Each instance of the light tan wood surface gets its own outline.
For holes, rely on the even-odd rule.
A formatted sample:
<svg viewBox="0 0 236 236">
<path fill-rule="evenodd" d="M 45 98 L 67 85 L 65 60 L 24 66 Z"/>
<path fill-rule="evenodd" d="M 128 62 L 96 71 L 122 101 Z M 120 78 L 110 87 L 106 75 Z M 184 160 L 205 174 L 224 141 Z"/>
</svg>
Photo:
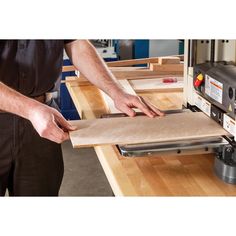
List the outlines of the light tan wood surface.
<svg viewBox="0 0 236 236">
<path fill-rule="evenodd" d="M 159 57 L 159 59 L 158 63 L 161 64 L 179 64 L 180 62 L 180 58 L 178 57 Z"/>
<path fill-rule="evenodd" d="M 177 80 L 178 81 L 171 83 L 163 83 L 163 78 L 141 79 L 137 80 L 130 80 L 129 82 L 132 87 L 137 93 L 144 92 L 182 92 L 183 90 L 183 78 L 181 77 L 174 77 L 172 78 Z"/>
<path fill-rule="evenodd" d="M 95 147 L 95 151 L 115 195 L 118 196 L 230 196 L 236 196 L 236 186 L 224 183 L 216 177 L 213 170 L 214 156 L 211 154 L 204 155 L 174 156 L 158 156 L 150 158 L 145 157 L 128 159 L 121 156 L 115 146 L 106 145 L 108 146 L 99 146 Z M 87 119 L 92 119 L 99 118 L 106 110 L 101 96 L 98 90 L 92 86 L 80 86 L 72 81 L 66 84 L 78 111 L 82 118 Z M 141 93 L 139 94 L 149 99 L 161 109 L 180 109 L 182 106 L 182 93 L 176 92 L 171 93 Z"/>
<path fill-rule="evenodd" d="M 182 75 L 183 74 L 184 64 L 162 64 L 164 65 L 157 63 L 151 63 L 150 66 L 150 70 L 154 72 L 156 71 L 160 73 L 160 74 L 163 73 L 163 74 L 166 73 L 170 73 L 170 72 L 175 75 L 180 74 Z"/>
<path fill-rule="evenodd" d="M 163 117 L 150 118 L 145 116 L 133 117 L 108 118 L 104 119 L 85 120 L 71 121 L 70 123 L 78 128 L 78 129 L 69 133 L 74 148 L 103 145 L 130 144 L 148 143 L 159 142 L 163 142 L 185 140 L 196 139 L 210 137 L 217 137 L 223 135 L 228 135 L 228 132 L 223 129 L 220 125 L 201 112 L 183 112 L 185 113 L 170 114 Z"/>
</svg>

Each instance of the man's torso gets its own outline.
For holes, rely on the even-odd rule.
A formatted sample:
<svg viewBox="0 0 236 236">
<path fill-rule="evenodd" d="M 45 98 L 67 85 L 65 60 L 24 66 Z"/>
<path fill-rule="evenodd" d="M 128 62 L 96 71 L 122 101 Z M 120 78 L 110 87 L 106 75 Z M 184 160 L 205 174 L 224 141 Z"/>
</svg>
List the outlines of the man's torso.
<svg viewBox="0 0 236 236">
<path fill-rule="evenodd" d="M 56 82 L 60 75 L 62 66 L 63 56 L 64 40 L 0 40 L 0 81 L 23 94 L 30 97 L 35 97 L 43 94 L 50 91 L 54 88 Z"/>
</svg>

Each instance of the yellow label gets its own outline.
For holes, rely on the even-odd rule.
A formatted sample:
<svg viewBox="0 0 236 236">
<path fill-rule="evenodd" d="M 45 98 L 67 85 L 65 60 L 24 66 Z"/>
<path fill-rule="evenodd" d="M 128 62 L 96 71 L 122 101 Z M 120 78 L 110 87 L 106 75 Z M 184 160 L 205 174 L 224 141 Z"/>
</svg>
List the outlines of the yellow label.
<svg viewBox="0 0 236 236">
<path fill-rule="evenodd" d="M 201 74 L 200 73 L 197 77 L 197 79 L 201 81 L 202 79 L 203 81 L 203 75 Z"/>
</svg>

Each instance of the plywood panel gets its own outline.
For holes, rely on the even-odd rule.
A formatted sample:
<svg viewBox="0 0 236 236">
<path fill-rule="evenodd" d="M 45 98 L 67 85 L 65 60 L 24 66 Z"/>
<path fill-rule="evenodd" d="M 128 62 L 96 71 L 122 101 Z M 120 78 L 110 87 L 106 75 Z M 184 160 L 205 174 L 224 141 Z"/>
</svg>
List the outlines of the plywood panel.
<svg viewBox="0 0 236 236">
<path fill-rule="evenodd" d="M 112 144 L 110 145 L 119 144 L 150 143 L 151 142 L 160 142 L 178 140 L 183 140 L 197 138 L 210 137 L 229 134 L 222 127 L 204 114 L 200 112 L 195 113 L 191 112 L 187 113 L 170 114 L 163 117 L 149 118 L 145 116 L 139 117 L 132 117 L 112 118 L 89 120 L 71 121 L 72 124 L 77 126 L 78 130 L 69 133 L 74 148 L 75 147 L 81 147 L 103 145 Z"/>
</svg>

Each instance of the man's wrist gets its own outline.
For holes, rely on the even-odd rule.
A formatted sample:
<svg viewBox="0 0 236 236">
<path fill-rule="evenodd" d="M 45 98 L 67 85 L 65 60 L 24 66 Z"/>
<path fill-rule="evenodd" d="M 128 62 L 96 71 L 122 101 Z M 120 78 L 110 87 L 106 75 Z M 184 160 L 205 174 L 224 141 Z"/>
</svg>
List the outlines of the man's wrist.
<svg viewBox="0 0 236 236">
<path fill-rule="evenodd" d="M 120 87 L 118 87 L 111 89 L 109 92 L 109 96 L 114 100 L 115 100 L 120 97 L 124 95 L 125 93 L 124 89 Z"/>
<path fill-rule="evenodd" d="M 43 105 L 39 102 L 33 99 L 29 98 L 25 98 L 25 101 L 22 102 L 22 111 L 20 115 L 26 119 L 30 120 L 33 114 L 36 110 L 39 107 Z"/>
</svg>

